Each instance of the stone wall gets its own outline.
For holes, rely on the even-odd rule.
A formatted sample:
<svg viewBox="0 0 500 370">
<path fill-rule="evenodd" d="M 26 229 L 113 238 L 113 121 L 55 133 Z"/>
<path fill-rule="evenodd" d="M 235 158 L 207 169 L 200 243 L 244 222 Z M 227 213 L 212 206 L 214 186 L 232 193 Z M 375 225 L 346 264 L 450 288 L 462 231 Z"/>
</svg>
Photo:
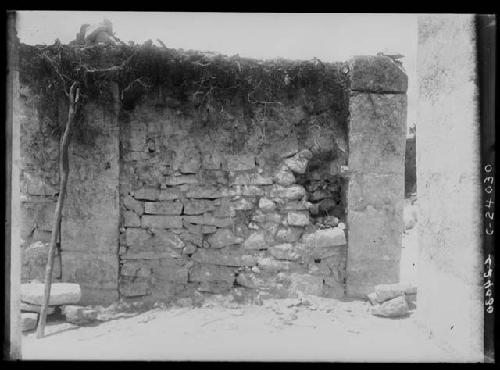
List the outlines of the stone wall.
<svg viewBox="0 0 500 370">
<path fill-rule="evenodd" d="M 195 115 L 166 107 L 158 108 L 146 103 L 122 114 L 121 130 L 122 160 L 120 184 L 121 204 L 120 277 L 120 295 L 125 298 L 154 299 L 170 299 L 180 296 L 193 296 L 194 292 L 232 294 L 251 300 L 259 294 L 294 298 L 301 292 L 340 298 L 344 296 L 346 252 L 345 231 L 337 227 L 339 222 L 345 222 L 345 191 L 339 168 L 347 164 L 346 133 L 342 122 L 337 122 L 326 114 L 308 114 L 299 104 L 275 108 L 273 117 L 262 107 L 256 109 L 253 119 L 246 118 L 239 106 L 220 116 L 217 125 L 205 125 L 197 120 Z M 313 130 L 307 130 L 313 122 L 317 127 Z"/>
<path fill-rule="evenodd" d="M 481 174 L 479 153 L 479 126 L 476 77 L 476 57 L 474 16 L 466 15 L 419 16 L 418 51 L 418 75 L 420 88 L 418 114 L 417 179 L 419 213 L 418 231 L 419 253 L 418 282 L 419 291 L 417 300 L 419 320 L 433 337 L 456 352 L 457 361 L 483 361 L 483 295 L 482 279 L 483 263 L 481 249 Z"/>
<path fill-rule="evenodd" d="M 236 94 L 217 104 L 194 105 L 184 96 L 197 95 L 192 91 L 172 91 L 160 88 L 135 97 L 125 94 L 120 85 L 106 83 L 101 86 L 111 97 L 110 103 L 87 103 L 81 113 L 81 120 L 70 148 L 70 176 L 62 226 L 62 266 L 57 265 L 53 276 L 81 284 L 84 303 L 106 303 L 119 298 L 144 301 L 169 300 L 215 293 L 229 294 L 250 301 L 258 296 L 295 297 L 303 293 L 329 297 L 362 296 L 379 283 L 390 283 L 398 280 L 402 227 L 402 207 L 404 188 L 404 143 L 406 104 L 406 75 L 390 57 L 355 57 L 351 62 L 309 67 L 298 87 L 281 93 L 282 101 L 260 101 Z M 42 279 L 47 247 L 58 189 L 58 142 L 55 138 L 65 124 L 67 109 L 64 98 L 48 105 L 31 91 L 30 73 L 21 73 L 22 131 L 22 169 L 24 280 Z M 105 54 L 101 53 L 100 63 L 106 62 Z M 265 68 L 254 63 L 252 68 Z"/>
</svg>

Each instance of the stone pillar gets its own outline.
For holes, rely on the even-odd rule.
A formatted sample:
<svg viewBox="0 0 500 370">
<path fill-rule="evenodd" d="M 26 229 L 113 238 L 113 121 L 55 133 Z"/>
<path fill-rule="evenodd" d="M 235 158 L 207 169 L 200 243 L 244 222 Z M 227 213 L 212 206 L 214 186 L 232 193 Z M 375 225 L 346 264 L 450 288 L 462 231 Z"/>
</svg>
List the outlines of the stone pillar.
<svg viewBox="0 0 500 370">
<path fill-rule="evenodd" d="M 349 106 L 349 156 L 348 160 L 349 176 L 347 211 L 348 245 L 346 295 L 350 297 L 363 297 L 372 292 L 375 285 L 383 283 L 395 283 L 399 281 L 400 261 L 404 223 L 403 225 L 406 120 L 407 98 L 406 93 L 408 81 L 405 73 L 391 58 L 384 56 L 357 56 L 350 61 L 351 79 L 351 90 Z"/>
<path fill-rule="evenodd" d="M 419 83 L 417 162 L 418 241 L 419 245 L 418 273 L 417 318 L 437 341 L 456 351 L 457 361 L 483 361 L 483 304 L 481 236 L 482 231 L 481 212 L 481 172 L 479 145 L 479 125 L 476 77 L 476 35 L 473 15 L 428 15 L 418 17 L 418 49 L 417 72 Z"/>
<path fill-rule="evenodd" d="M 87 138 L 79 141 L 74 134 L 70 148 L 70 172 L 67 188 L 68 193 L 63 210 L 62 233 L 62 253 L 63 281 L 80 283 L 82 290 L 82 304 L 109 303 L 118 298 L 118 267 L 119 221 L 120 217 L 119 206 L 119 130 L 116 110 L 88 103 L 84 108 L 85 121 L 84 122 Z"/>
</svg>

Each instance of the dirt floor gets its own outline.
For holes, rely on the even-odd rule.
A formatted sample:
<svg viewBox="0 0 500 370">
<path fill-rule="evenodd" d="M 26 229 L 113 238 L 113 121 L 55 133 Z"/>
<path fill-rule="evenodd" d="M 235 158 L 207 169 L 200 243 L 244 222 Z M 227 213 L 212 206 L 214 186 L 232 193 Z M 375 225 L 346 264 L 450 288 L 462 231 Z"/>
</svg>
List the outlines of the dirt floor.
<svg viewBox="0 0 500 370">
<path fill-rule="evenodd" d="M 80 327 L 61 321 L 53 321 L 48 324 L 45 338 L 37 340 L 34 332 L 23 335 L 23 359 L 148 360 L 175 360 L 293 361 L 378 362 L 454 362 L 453 356 L 438 347 L 431 338 L 426 337 L 417 325 L 414 310 L 408 317 L 397 319 L 380 318 L 370 314 L 370 305 L 368 301 L 342 301 L 309 296 L 298 299 L 265 300 L 262 305 L 238 305 L 221 296 L 214 296 L 199 308 L 185 307 L 160 307 L 141 313 L 120 313 L 102 310 L 100 317 L 102 321 L 94 326 Z M 401 280 L 415 282 L 416 272 L 416 237 L 415 228 L 405 232 L 402 260 Z"/>
</svg>

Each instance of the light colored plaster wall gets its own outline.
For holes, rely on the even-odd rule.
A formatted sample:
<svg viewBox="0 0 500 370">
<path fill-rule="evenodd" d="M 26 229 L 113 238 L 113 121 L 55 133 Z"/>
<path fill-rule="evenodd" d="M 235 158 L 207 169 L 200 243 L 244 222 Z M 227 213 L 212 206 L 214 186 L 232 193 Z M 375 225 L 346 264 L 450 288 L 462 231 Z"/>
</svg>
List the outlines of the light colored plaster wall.
<svg viewBox="0 0 500 370">
<path fill-rule="evenodd" d="M 429 331 L 431 336 L 457 353 L 457 361 L 482 361 L 483 338 L 482 259 L 480 239 L 482 228 L 480 210 L 480 166 L 478 133 L 479 125 L 477 106 L 475 30 L 473 17 L 465 15 L 427 15 L 419 17 L 418 60 L 417 64 L 420 94 L 418 112 L 417 181 L 419 212 L 418 236 L 419 240 L 418 299 L 417 303 L 419 320 Z"/>
</svg>

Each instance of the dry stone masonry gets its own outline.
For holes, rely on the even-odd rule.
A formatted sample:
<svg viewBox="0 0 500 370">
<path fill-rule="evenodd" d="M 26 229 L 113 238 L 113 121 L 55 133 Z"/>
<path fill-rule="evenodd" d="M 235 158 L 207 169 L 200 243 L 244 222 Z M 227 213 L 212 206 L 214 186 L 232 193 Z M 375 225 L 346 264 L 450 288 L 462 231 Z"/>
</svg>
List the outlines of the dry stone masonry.
<svg viewBox="0 0 500 370">
<path fill-rule="evenodd" d="M 161 90 L 145 92 L 141 98 L 131 102 L 118 84 L 108 83 L 112 102 L 107 108 L 91 102 L 82 111 L 89 131 L 77 137 L 70 150 L 71 171 L 62 227 L 62 281 L 81 284 L 82 304 L 111 302 L 119 298 L 135 301 L 167 301 L 198 297 L 202 294 L 228 294 L 250 302 L 263 296 L 289 298 L 307 294 L 336 298 L 368 294 L 378 283 L 392 283 L 398 280 L 404 182 L 404 146 L 406 102 L 406 76 L 392 59 L 383 56 L 354 58 L 350 63 L 325 64 L 327 79 L 314 70 L 297 82 L 292 95 L 283 90 L 281 101 L 267 102 L 249 94 L 242 99 L 236 93 L 218 105 L 213 102 L 201 106 L 189 103 L 199 93 L 183 88 L 179 79 L 176 91 Z M 50 120 L 44 119 L 44 107 L 37 105 L 34 90 L 21 72 L 22 128 L 26 134 L 22 141 L 23 165 L 23 242 L 24 281 L 43 277 L 43 243 L 49 240 L 54 206 L 57 193 L 57 139 L 36 140 Z M 86 321 L 82 309 L 67 307 L 68 315 L 77 320 Z M 265 73 L 265 66 L 252 61 L 254 69 Z M 36 156 L 35 148 L 48 159 L 42 163 Z M 230 71 L 225 69 L 217 79 L 228 78 Z M 108 47 L 96 45 L 105 54 Z M 318 86 L 314 91 L 304 81 Z M 186 62 L 176 67 L 189 69 Z M 58 113 L 64 118 L 64 104 Z M 160 52 L 153 48 L 151 58 Z"/>
</svg>

